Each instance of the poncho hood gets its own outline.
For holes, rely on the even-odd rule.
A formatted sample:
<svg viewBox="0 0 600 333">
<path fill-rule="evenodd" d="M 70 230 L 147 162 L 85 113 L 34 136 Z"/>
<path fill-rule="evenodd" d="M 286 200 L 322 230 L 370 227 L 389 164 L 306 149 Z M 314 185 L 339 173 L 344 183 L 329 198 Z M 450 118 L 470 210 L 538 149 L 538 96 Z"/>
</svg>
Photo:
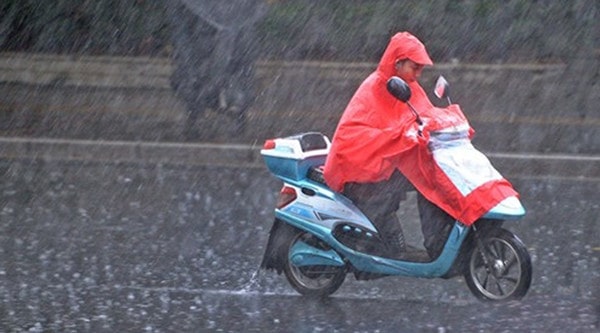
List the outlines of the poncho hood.
<svg viewBox="0 0 600 333">
<path fill-rule="evenodd" d="M 383 54 L 378 66 L 378 71 L 383 72 L 388 78 L 395 74 L 395 64 L 400 60 L 409 59 L 420 65 L 433 65 L 433 61 L 430 58 L 423 43 L 416 37 L 408 32 L 399 32 L 392 37 L 386 49 Z"/>
</svg>

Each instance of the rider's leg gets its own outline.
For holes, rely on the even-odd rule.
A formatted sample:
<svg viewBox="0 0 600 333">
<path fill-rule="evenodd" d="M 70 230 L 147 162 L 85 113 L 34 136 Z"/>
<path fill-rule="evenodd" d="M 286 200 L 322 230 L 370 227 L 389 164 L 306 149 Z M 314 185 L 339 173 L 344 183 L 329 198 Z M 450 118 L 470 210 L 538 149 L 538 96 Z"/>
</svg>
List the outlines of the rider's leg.
<svg viewBox="0 0 600 333">
<path fill-rule="evenodd" d="M 441 253 L 452 227 L 454 220 L 453 218 L 441 209 L 429 201 L 422 195 L 418 192 L 417 199 L 421 223 L 421 227 L 424 239 L 424 246 L 432 259 L 436 259 Z"/>
<path fill-rule="evenodd" d="M 393 255 L 406 251 L 404 236 L 401 225 L 396 214 L 401 200 L 406 200 L 406 191 L 410 188 L 410 184 L 403 175 L 396 171 L 389 180 L 375 183 L 350 183 L 345 186 L 344 193 L 369 219 L 378 230 L 386 246 L 388 254 Z"/>
</svg>

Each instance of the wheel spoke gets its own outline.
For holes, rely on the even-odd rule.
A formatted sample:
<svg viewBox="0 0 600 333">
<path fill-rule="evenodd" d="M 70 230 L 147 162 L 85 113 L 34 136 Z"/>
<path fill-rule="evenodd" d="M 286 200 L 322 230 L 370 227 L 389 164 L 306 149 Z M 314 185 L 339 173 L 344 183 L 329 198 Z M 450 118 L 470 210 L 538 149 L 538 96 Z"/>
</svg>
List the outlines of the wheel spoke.
<svg viewBox="0 0 600 333">
<path fill-rule="evenodd" d="M 496 242 L 491 242 L 486 245 L 488 246 L 484 246 L 484 251 L 483 251 L 486 257 L 486 261 L 490 262 L 495 260 L 501 258 L 501 249 L 502 249 L 501 245 Z"/>
<path fill-rule="evenodd" d="M 495 279 L 496 285 L 500 295 L 503 296 L 505 295 L 505 293 L 501 284 L 500 285 L 500 281 L 497 279 Z"/>
<path fill-rule="evenodd" d="M 489 281 L 490 274 L 488 273 L 487 272 L 484 278 L 484 281 L 482 283 L 483 288 L 487 290 L 487 286 Z"/>
<path fill-rule="evenodd" d="M 504 259 L 506 257 L 508 248 L 504 243 L 500 243 L 501 247 L 500 253 L 499 254 L 499 258 Z"/>
<path fill-rule="evenodd" d="M 501 243 L 500 245 L 497 241 L 493 241 L 488 248 L 491 255 L 493 259 L 496 259 L 501 257 Z"/>
<path fill-rule="evenodd" d="M 516 283 L 520 280 L 518 278 L 512 277 L 502 277 L 502 280 L 505 280 L 511 282 L 513 284 L 518 284 Z"/>
<path fill-rule="evenodd" d="M 516 256 L 512 255 L 514 256 L 512 256 L 506 260 L 505 265 L 505 271 L 509 271 L 518 261 Z"/>
</svg>

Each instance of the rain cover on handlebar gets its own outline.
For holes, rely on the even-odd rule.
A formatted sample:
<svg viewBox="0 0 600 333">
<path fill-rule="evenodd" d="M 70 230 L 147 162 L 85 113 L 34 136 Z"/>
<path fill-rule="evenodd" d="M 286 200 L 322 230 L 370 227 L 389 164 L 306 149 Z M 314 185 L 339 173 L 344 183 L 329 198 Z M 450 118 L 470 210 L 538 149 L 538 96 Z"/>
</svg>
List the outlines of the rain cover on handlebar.
<svg viewBox="0 0 600 333">
<path fill-rule="evenodd" d="M 434 108 L 420 114 L 424 122 L 422 145 L 417 146 L 403 154 L 398 160 L 399 168 L 420 192 L 429 200 L 466 225 L 470 225 L 507 197 L 519 196 L 510 183 L 493 167 L 488 158 L 474 147 L 470 140 L 474 132 L 457 104 L 445 108 Z"/>
</svg>

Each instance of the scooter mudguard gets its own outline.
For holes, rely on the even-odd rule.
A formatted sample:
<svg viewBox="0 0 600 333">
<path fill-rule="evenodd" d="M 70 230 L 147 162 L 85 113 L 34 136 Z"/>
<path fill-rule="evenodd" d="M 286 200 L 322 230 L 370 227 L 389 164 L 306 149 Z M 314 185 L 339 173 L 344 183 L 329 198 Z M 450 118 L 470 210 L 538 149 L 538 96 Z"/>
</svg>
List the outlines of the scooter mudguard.
<svg viewBox="0 0 600 333">
<path fill-rule="evenodd" d="M 292 264 L 296 266 L 312 266 L 316 265 L 331 266 L 344 266 L 345 264 L 343 260 L 335 250 L 324 250 L 318 249 L 303 242 L 295 243 L 290 252 L 289 259 Z"/>
<path fill-rule="evenodd" d="M 273 223 L 270 231 L 268 240 L 260 267 L 269 270 L 274 270 L 280 275 L 283 271 L 286 260 L 286 257 L 288 253 L 288 240 L 295 234 L 296 230 L 288 224 L 276 219 Z"/>
<path fill-rule="evenodd" d="M 484 218 L 502 220 L 513 220 L 518 219 L 524 216 L 526 212 L 520 201 L 517 197 L 513 196 L 507 198 L 502 201 L 483 216 Z"/>
</svg>

